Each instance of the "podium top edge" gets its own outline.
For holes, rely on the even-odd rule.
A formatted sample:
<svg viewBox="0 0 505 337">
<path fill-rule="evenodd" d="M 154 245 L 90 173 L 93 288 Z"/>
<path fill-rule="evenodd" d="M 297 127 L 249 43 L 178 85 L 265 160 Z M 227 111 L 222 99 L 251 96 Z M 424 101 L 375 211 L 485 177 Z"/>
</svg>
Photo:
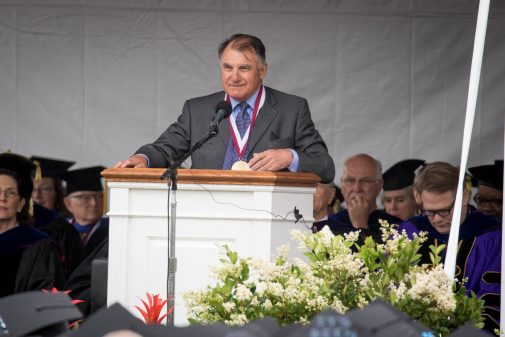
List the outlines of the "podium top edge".
<svg viewBox="0 0 505 337">
<path fill-rule="evenodd" d="M 217 170 L 191 169 L 177 169 L 178 184 L 208 184 L 231 185 L 253 185 L 276 186 L 311 187 L 315 187 L 320 180 L 318 176 L 312 173 L 288 172 L 272 172 Z M 150 182 L 165 183 L 159 178 L 166 170 L 162 168 L 107 168 L 100 173 L 109 182 L 115 181 L 128 182 Z"/>
</svg>

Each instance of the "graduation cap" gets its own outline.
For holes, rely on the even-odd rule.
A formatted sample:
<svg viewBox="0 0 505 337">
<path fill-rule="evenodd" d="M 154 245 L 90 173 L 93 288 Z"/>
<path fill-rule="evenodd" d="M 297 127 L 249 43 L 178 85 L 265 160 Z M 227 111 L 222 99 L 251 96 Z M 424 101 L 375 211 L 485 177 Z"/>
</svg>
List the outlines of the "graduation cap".
<svg viewBox="0 0 505 337">
<path fill-rule="evenodd" d="M 274 336 L 275 333 L 281 329 L 278 323 L 271 317 L 259 319 L 249 323 L 242 326 L 237 327 L 229 328 L 230 331 L 222 336 L 231 337 L 269 337 Z"/>
<path fill-rule="evenodd" d="M 45 337 L 56 336 L 67 330 L 68 321 L 70 321 L 82 318 L 82 315 L 78 308 L 73 304 L 71 299 L 68 295 L 61 293 L 48 293 L 40 291 L 34 291 L 11 295 L 0 299 L 0 336 L 3 331 L 10 337 L 33 336 L 41 336 Z"/>
<path fill-rule="evenodd" d="M 359 337 L 382 337 L 397 336 L 408 337 L 431 336 L 435 336 L 431 330 L 408 316 L 396 308 L 380 300 L 375 300 L 363 309 L 356 309 L 347 313 L 346 317 L 350 319 L 360 332 Z"/>
<path fill-rule="evenodd" d="M 19 191 L 22 197 L 29 201 L 33 190 L 32 173 L 36 168 L 35 164 L 25 157 L 14 153 L 9 153 L 8 152 L 0 154 L 0 168 L 7 169 L 16 173 L 20 177 L 21 181 L 21 186 L 19 186 Z"/>
<path fill-rule="evenodd" d="M 55 174 L 66 171 L 76 162 L 58 159 L 49 158 L 36 156 L 31 156 L 30 159 L 36 165 L 40 166 L 42 177 L 54 177 Z"/>
<path fill-rule="evenodd" d="M 480 329 L 478 329 L 474 327 L 469 324 L 465 324 L 450 334 L 449 335 L 448 337 L 466 337 L 470 336 L 475 337 L 486 337 L 493 336 L 488 333 Z"/>
<path fill-rule="evenodd" d="M 79 191 L 102 191 L 103 187 L 101 181 L 101 177 L 100 173 L 106 168 L 103 166 L 94 166 L 92 167 L 83 168 L 70 171 L 62 172 L 58 173 L 57 177 L 65 181 L 66 183 L 66 190 L 68 195 L 74 192 Z"/>
<path fill-rule="evenodd" d="M 145 337 L 153 337 L 156 335 L 149 331 L 149 327 L 117 302 L 108 308 L 104 308 L 98 311 L 94 314 L 90 316 L 80 325 L 78 330 L 65 334 L 64 337 L 79 337 L 102 336 L 114 331 L 123 330 L 129 330 L 137 333 Z"/>
<path fill-rule="evenodd" d="M 398 162 L 391 167 L 383 174 L 384 185 L 383 187 L 384 191 L 389 191 L 402 189 L 411 185 L 414 183 L 415 174 L 417 169 L 425 163 L 425 160 L 415 159 L 409 159 Z"/>
<path fill-rule="evenodd" d="M 504 160 L 495 160 L 495 163 L 492 165 L 485 165 L 473 167 L 468 169 L 470 173 L 477 181 L 477 185 L 481 185 L 488 186 L 501 191 L 503 190 L 503 176 Z"/>
</svg>

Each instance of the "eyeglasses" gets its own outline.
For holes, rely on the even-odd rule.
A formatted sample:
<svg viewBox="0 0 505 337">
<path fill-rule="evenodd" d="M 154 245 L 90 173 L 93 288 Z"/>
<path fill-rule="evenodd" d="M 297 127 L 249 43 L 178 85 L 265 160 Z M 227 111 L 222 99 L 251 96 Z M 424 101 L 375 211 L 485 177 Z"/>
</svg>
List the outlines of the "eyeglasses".
<svg viewBox="0 0 505 337">
<path fill-rule="evenodd" d="M 6 198 L 14 198 L 18 196 L 20 194 L 13 189 L 8 189 L 6 190 L 0 190 L 0 195 L 4 194 Z"/>
<path fill-rule="evenodd" d="M 490 199 L 484 198 L 476 194 L 474 197 L 474 201 L 476 202 L 477 206 L 481 207 L 487 205 L 491 206 L 494 208 L 498 208 L 502 207 L 503 201 L 503 199 L 498 198 Z"/>
<path fill-rule="evenodd" d="M 429 210 L 421 209 L 422 213 L 428 217 L 432 218 L 436 215 L 438 214 L 440 217 L 445 218 L 450 215 L 455 203 L 455 201 L 453 201 L 449 207 L 443 209 L 435 210 Z"/>
<path fill-rule="evenodd" d="M 97 201 L 99 201 L 103 200 L 103 194 L 99 193 L 95 194 L 86 194 L 74 195 L 70 195 L 69 198 L 77 199 L 80 202 L 89 202 L 93 199 Z"/>
<path fill-rule="evenodd" d="M 43 193 L 49 193 L 55 190 L 53 189 L 55 188 L 47 187 L 38 187 L 33 189 L 33 193 L 38 193 L 36 192 Z"/>
<path fill-rule="evenodd" d="M 358 180 L 356 178 L 352 177 L 348 177 L 344 178 L 341 178 L 341 184 L 347 187 L 352 187 L 357 183 L 361 186 L 368 186 L 377 182 L 378 181 L 377 179 L 367 178 L 362 178 Z"/>
</svg>

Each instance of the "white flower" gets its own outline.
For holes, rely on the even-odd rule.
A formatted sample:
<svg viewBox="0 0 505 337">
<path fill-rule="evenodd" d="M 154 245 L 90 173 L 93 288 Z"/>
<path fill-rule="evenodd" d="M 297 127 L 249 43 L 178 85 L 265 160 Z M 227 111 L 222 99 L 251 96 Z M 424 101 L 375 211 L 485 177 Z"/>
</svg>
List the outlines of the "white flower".
<svg viewBox="0 0 505 337">
<path fill-rule="evenodd" d="M 248 288 L 242 284 L 238 284 L 236 290 L 236 296 L 238 301 L 247 301 L 251 299 L 253 295 L 249 288 Z"/>
<path fill-rule="evenodd" d="M 227 312 L 230 312 L 235 309 L 236 306 L 234 302 L 226 302 L 222 304 L 224 305 L 223 306 Z"/>
</svg>

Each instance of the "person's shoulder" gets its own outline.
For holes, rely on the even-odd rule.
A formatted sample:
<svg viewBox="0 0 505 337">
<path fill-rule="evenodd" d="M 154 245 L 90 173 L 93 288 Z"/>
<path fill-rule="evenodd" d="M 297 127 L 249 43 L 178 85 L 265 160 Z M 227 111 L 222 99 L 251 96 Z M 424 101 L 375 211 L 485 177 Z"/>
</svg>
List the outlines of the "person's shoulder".
<svg viewBox="0 0 505 337">
<path fill-rule="evenodd" d="M 387 221 L 390 225 L 397 225 L 403 222 L 401 219 L 388 213 L 387 213 L 383 210 L 375 210 L 370 216 L 372 221 L 380 222 L 379 221 L 379 220 L 383 220 Z"/>
</svg>

